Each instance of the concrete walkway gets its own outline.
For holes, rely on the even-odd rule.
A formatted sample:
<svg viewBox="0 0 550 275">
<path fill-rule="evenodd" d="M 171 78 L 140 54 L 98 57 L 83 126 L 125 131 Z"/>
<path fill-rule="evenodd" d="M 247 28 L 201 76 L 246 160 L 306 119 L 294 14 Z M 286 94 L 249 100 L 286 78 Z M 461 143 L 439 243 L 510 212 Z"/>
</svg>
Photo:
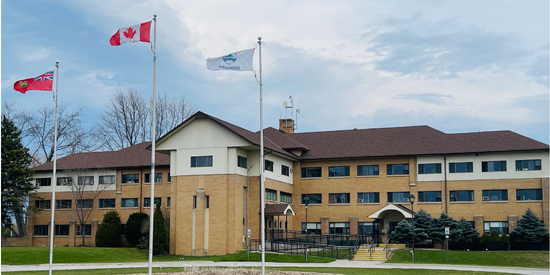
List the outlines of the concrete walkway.
<svg viewBox="0 0 550 275">
<path fill-rule="evenodd" d="M 410 269 L 450 270 L 489 272 L 509 273 L 514 274 L 549 274 L 549 269 L 509 267 L 484 266 L 462 265 L 421 264 L 392 264 L 381 261 L 359 261 L 337 260 L 330 263 L 283 263 L 267 262 L 266 267 L 334 267 L 357 268 Z M 257 262 L 223 262 L 201 261 L 172 261 L 168 262 L 154 262 L 153 267 L 179 267 L 183 268 L 196 266 L 203 267 L 261 267 L 261 263 Z M 72 270 L 95 269 L 132 268 L 148 267 L 148 262 L 141 262 L 137 263 L 112 263 L 66 264 L 53 264 L 53 270 Z M 40 265 L 1 265 L 1 272 L 26 271 L 42 271 L 50 269 L 48 264 Z"/>
</svg>

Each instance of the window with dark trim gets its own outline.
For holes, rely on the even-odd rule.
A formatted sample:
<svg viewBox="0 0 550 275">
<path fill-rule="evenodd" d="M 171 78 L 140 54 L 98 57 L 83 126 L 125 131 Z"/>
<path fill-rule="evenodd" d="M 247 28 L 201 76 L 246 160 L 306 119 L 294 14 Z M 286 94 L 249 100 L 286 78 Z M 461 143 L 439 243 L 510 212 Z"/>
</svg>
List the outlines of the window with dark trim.
<svg viewBox="0 0 550 275">
<path fill-rule="evenodd" d="M 281 166 L 281 174 L 285 176 L 289 176 L 289 170 L 290 170 L 288 166 L 282 165 Z"/>
<path fill-rule="evenodd" d="M 449 163 L 449 173 L 466 173 L 473 172 L 473 162 L 464 162 L 460 163 Z"/>
<path fill-rule="evenodd" d="M 330 193 L 329 196 L 329 203 L 332 204 L 346 204 L 350 203 L 350 193 Z"/>
<path fill-rule="evenodd" d="M 51 201 L 49 200 L 36 200 L 35 203 L 35 207 L 40 208 L 44 210 L 49 210 L 51 206 Z"/>
<path fill-rule="evenodd" d="M 79 176 L 78 179 L 78 185 L 93 185 L 94 183 L 94 176 Z"/>
<path fill-rule="evenodd" d="M 213 165 L 213 156 L 192 156 L 191 159 L 191 167 L 212 167 Z"/>
<path fill-rule="evenodd" d="M 292 203 L 292 194 L 284 192 L 280 192 L 280 202 L 287 203 Z"/>
<path fill-rule="evenodd" d="M 456 201 L 456 202 L 463 201 L 474 201 L 474 191 L 472 190 L 460 190 L 456 191 L 450 191 L 450 200 L 451 202 Z"/>
<path fill-rule="evenodd" d="M 170 183 L 171 183 L 172 179 L 171 180 L 171 175 L 172 174 L 168 173 L 167 178 L 167 182 Z"/>
<path fill-rule="evenodd" d="M 121 183 L 133 184 L 134 183 L 139 183 L 139 174 L 123 174 L 122 176 Z"/>
<path fill-rule="evenodd" d="M 167 207 L 170 207 L 171 205 L 171 197 L 167 197 Z"/>
<path fill-rule="evenodd" d="M 484 222 L 484 233 L 488 233 L 489 234 L 494 230 L 498 232 L 500 234 L 508 234 L 508 227 L 509 229 L 508 223 L 507 221 L 497 222 L 499 221 L 495 222 L 494 221 L 492 222 Z"/>
<path fill-rule="evenodd" d="M 379 203 L 379 192 L 369 192 L 367 193 L 358 193 L 358 203 Z"/>
<path fill-rule="evenodd" d="M 418 194 L 418 202 L 441 202 L 441 191 L 419 191 Z"/>
<path fill-rule="evenodd" d="M 71 209 L 72 207 L 72 200 L 56 200 L 56 209 Z"/>
<path fill-rule="evenodd" d="M 350 234 L 350 223 L 348 222 L 330 222 L 329 224 L 330 232 L 328 233 L 333 234 Z"/>
<path fill-rule="evenodd" d="M 36 185 L 39 186 L 51 186 L 51 178 L 38 178 L 34 179 L 36 180 Z"/>
<path fill-rule="evenodd" d="M 408 175 L 409 173 L 409 165 L 407 164 L 388 164 L 387 167 L 387 175 Z"/>
<path fill-rule="evenodd" d="M 247 169 L 247 158 L 239 155 L 238 158 L 238 167 L 244 168 Z"/>
<path fill-rule="evenodd" d="M 517 201 L 523 201 L 538 200 L 542 200 L 542 189 L 517 189 L 516 192 L 516 197 Z"/>
<path fill-rule="evenodd" d="M 433 163 L 429 164 L 419 164 L 418 167 L 418 173 L 421 174 L 440 174 L 441 172 L 441 163 Z"/>
<path fill-rule="evenodd" d="M 486 162 L 482 162 L 482 172 L 490 172 L 503 171 L 507 171 L 506 166 L 506 161 L 484 161 Z"/>
<path fill-rule="evenodd" d="M 357 176 L 370 176 L 379 175 L 379 165 L 358 165 L 357 168 Z"/>
<path fill-rule="evenodd" d="M 155 173 L 155 183 L 162 183 L 162 173 Z M 151 173 L 146 173 L 144 177 L 144 182 L 146 183 L 150 183 L 151 181 Z"/>
<path fill-rule="evenodd" d="M 57 180 L 57 186 L 71 186 L 73 182 L 73 178 L 71 177 L 58 177 Z"/>
<path fill-rule="evenodd" d="M 337 166 L 335 167 L 329 167 L 329 177 L 349 177 L 350 175 L 350 167 L 348 166 Z"/>
<path fill-rule="evenodd" d="M 55 225 L 55 235 L 58 236 L 68 236 L 69 234 L 69 225 Z"/>
<path fill-rule="evenodd" d="M 114 175 L 111 175 L 107 176 L 99 176 L 99 180 L 98 183 L 101 184 L 114 184 L 116 183 Z"/>
<path fill-rule="evenodd" d="M 121 208 L 127 207 L 126 208 L 134 207 L 138 207 L 138 198 L 122 198 L 121 201 Z"/>
<path fill-rule="evenodd" d="M 114 199 L 99 199 L 99 204 L 98 208 L 115 208 L 116 204 L 116 199 L 112 198 Z"/>
<path fill-rule="evenodd" d="M 391 202 L 409 202 L 409 198 L 410 194 L 409 192 L 388 192 L 387 194 L 388 200 L 386 201 Z"/>
<path fill-rule="evenodd" d="M 81 225 L 77 225 L 76 230 L 76 235 L 78 236 L 82 236 L 83 234 L 81 233 L 84 233 L 85 236 L 90 236 L 91 234 L 91 224 L 86 224 L 83 226 L 84 230 L 82 232 L 81 229 Z"/>
<path fill-rule="evenodd" d="M 306 168 L 301 168 L 301 178 L 317 178 L 322 177 L 322 171 L 321 167 L 304 167 Z"/>
<path fill-rule="evenodd" d="M 34 236 L 47 236 L 48 234 L 48 225 L 34 225 Z"/>
<path fill-rule="evenodd" d="M 309 223 L 302 222 L 301 225 L 301 233 L 304 234 L 316 234 L 321 235 L 321 223 L 319 222 L 307 222 Z"/>
<path fill-rule="evenodd" d="M 537 160 L 517 160 L 516 163 L 516 171 L 520 171 L 537 170 L 541 170 L 541 160 L 539 159 Z"/>
<path fill-rule="evenodd" d="M 277 191 L 275 190 L 269 189 L 265 189 L 265 198 L 266 200 L 277 201 Z"/>
<path fill-rule="evenodd" d="M 196 196 L 193 196 L 193 209 L 196 209 L 197 207 L 197 200 Z"/>
<path fill-rule="evenodd" d="M 150 197 L 146 197 L 145 199 L 144 197 L 144 207 L 148 207 L 152 206 L 150 204 Z M 154 200 L 155 205 L 154 205 L 155 207 L 157 203 L 158 204 L 162 205 L 161 201 L 161 197 L 155 197 Z"/>
<path fill-rule="evenodd" d="M 85 208 L 92 209 L 93 207 L 93 199 L 78 199 L 77 202 L 77 208 Z"/>
<path fill-rule="evenodd" d="M 302 194 L 301 197 L 301 204 L 305 204 L 305 197 L 308 197 L 309 199 L 309 204 L 322 204 L 322 194 Z"/>
<path fill-rule="evenodd" d="M 211 197 L 207 195 L 206 197 L 205 195 L 205 208 L 208 209 L 209 209 L 209 197 Z"/>
<path fill-rule="evenodd" d="M 483 197 L 483 201 L 507 201 L 508 199 L 508 190 L 504 189 L 505 190 L 483 190 L 482 193 Z"/>
<path fill-rule="evenodd" d="M 265 162 L 265 166 L 264 167 L 265 171 L 269 171 L 273 172 L 273 165 L 274 165 L 273 161 L 267 160 L 266 158 Z"/>
</svg>

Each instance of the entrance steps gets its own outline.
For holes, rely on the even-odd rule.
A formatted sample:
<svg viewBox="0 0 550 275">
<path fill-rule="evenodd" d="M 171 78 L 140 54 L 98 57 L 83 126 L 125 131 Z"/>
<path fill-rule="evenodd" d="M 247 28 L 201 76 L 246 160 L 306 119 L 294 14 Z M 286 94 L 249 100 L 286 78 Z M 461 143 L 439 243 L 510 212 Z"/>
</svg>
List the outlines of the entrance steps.
<svg viewBox="0 0 550 275">
<path fill-rule="evenodd" d="M 353 260 L 358 261 L 385 261 L 386 259 L 386 251 L 380 248 L 376 249 L 371 253 L 369 253 L 367 248 L 360 248 L 357 253 L 354 257 Z"/>
<path fill-rule="evenodd" d="M 388 244 L 388 247 L 391 248 L 402 248 L 406 247 L 406 244 Z M 379 247 L 383 248 L 387 246 L 384 244 L 378 244 L 378 248 Z"/>
</svg>

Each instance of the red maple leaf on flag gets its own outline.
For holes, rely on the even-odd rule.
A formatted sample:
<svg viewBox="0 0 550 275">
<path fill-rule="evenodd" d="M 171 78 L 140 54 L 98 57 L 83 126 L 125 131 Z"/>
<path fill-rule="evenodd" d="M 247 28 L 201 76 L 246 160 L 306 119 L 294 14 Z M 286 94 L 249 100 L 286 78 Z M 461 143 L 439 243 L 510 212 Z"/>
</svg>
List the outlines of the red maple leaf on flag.
<svg viewBox="0 0 550 275">
<path fill-rule="evenodd" d="M 124 33 L 123 31 L 124 36 L 129 39 L 132 39 L 134 36 L 136 32 L 137 31 L 133 30 L 130 26 Z"/>
</svg>

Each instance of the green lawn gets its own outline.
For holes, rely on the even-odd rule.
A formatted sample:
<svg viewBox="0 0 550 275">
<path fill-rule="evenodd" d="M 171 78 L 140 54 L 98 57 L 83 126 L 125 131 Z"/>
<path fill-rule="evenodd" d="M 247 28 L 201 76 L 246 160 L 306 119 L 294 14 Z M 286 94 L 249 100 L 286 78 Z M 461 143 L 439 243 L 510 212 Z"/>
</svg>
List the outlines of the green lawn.
<svg viewBox="0 0 550 275">
<path fill-rule="evenodd" d="M 110 248 L 88 247 L 55 247 L 53 261 L 55 263 L 104 263 L 127 262 L 144 262 L 148 261 L 148 251 L 134 248 Z M 49 247 L 2 247 L 2 265 L 44 264 L 49 263 Z M 155 256 L 153 261 L 179 261 L 183 257 L 185 261 L 247 261 L 247 252 L 238 252 L 240 253 L 217 256 L 183 256 L 177 255 Z M 266 261 L 271 262 L 305 262 L 305 257 L 302 255 L 285 255 L 266 253 Z M 309 256 L 307 262 L 320 263 L 324 263 L 334 261 L 334 259 Z M 258 262 L 261 261 L 261 253 L 250 253 L 250 261 Z"/>
<path fill-rule="evenodd" d="M 549 268 L 550 260 L 549 252 L 546 251 L 464 251 L 449 250 L 449 264 L 481 265 L 488 266 L 507 266 L 522 267 Z M 415 262 L 422 264 L 446 264 L 446 250 L 416 250 L 415 252 Z M 412 263 L 412 256 L 408 249 L 396 250 L 390 259 L 385 262 L 389 263 Z"/>
<path fill-rule="evenodd" d="M 295 267 L 282 268 L 284 267 L 272 268 L 268 267 L 268 270 L 298 271 L 303 272 L 331 273 L 334 274 L 357 274 L 380 275 L 439 275 L 443 274 L 454 275 L 469 275 L 474 274 L 470 271 L 431 270 L 411 269 L 368 269 L 346 268 L 301 268 Z M 93 270 L 79 270 L 59 271 L 55 271 L 55 275 L 94 275 L 98 274 L 107 275 L 126 274 L 147 273 L 147 268 L 133 268 L 131 269 L 115 269 Z M 36 271 L 32 272 L 10 272 L 9 275 L 44 275 L 48 274 L 48 271 Z M 182 272 L 183 268 L 163 268 L 162 273 L 178 272 Z M 502 273 L 482 272 L 475 272 L 476 275 L 502 275 Z M 159 268 L 153 268 L 153 273 L 159 273 L 161 272 Z"/>
</svg>

